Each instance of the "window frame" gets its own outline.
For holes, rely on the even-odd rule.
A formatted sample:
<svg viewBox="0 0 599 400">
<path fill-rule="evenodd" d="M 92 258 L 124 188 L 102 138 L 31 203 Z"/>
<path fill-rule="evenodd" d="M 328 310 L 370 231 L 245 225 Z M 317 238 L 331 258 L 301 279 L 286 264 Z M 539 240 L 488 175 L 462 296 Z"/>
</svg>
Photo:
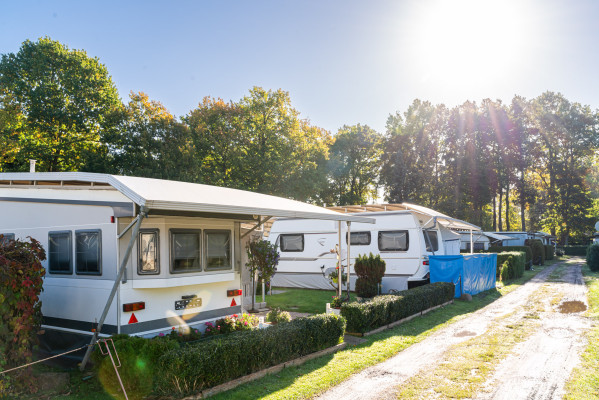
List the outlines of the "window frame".
<svg viewBox="0 0 599 400">
<path fill-rule="evenodd" d="M 409 240 L 410 236 L 409 234 L 409 230 L 390 230 L 388 231 L 379 231 L 378 234 L 378 243 L 377 243 L 379 252 L 380 251 L 389 252 L 407 252 L 409 249 Z M 382 249 L 381 246 L 381 235 L 385 233 L 405 233 L 406 235 L 406 245 L 405 249 Z"/>
<path fill-rule="evenodd" d="M 357 243 L 359 244 L 354 243 L 350 243 L 350 246 L 366 246 L 371 245 L 372 240 L 372 236 L 371 231 L 357 231 L 355 232 L 350 232 L 350 242 L 351 240 L 351 235 L 358 234 L 362 234 L 366 233 L 368 236 L 368 242 L 366 243 Z M 347 243 L 347 236 L 348 236 L 346 232 L 346 245 Z"/>
<path fill-rule="evenodd" d="M 160 275 L 160 237 L 158 228 L 145 228 L 139 231 L 138 236 L 137 251 L 138 255 L 137 260 L 137 271 L 138 275 Z M 141 240 L 142 234 L 154 234 L 156 238 L 156 272 L 146 272 L 141 269 L 142 265 L 142 255 Z"/>
<path fill-rule="evenodd" d="M 207 272 L 212 271 L 223 271 L 232 270 L 234 265 L 233 254 L 233 234 L 231 230 L 227 229 L 204 229 L 203 232 L 203 260 L 204 266 L 203 270 Z M 229 236 L 229 255 L 230 265 L 226 267 L 214 268 L 209 268 L 208 263 L 208 233 L 227 233 Z"/>
<path fill-rule="evenodd" d="M 169 231 L 169 272 L 172 274 L 180 274 L 202 272 L 203 270 L 203 262 L 202 258 L 204 252 L 202 247 L 203 237 L 202 239 L 203 229 L 194 229 L 174 228 L 170 228 Z M 176 271 L 174 268 L 174 238 L 177 233 L 198 233 L 198 261 L 199 267 L 195 269 L 188 270 L 182 271 Z"/>
<path fill-rule="evenodd" d="M 277 240 L 279 241 L 279 247 L 281 252 L 303 252 L 305 248 L 305 238 L 304 233 L 288 233 L 284 234 L 280 234 Z M 285 236 L 301 236 L 302 242 L 301 241 L 302 244 L 301 249 L 297 250 L 284 250 L 283 247 L 283 237 L 287 237 Z"/>
<path fill-rule="evenodd" d="M 439 251 L 440 246 L 439 245 L 439 232 L 435 230 L 429 230 L 423 229 L 423 233 L 425 245 L 425 251 L 428 252 L 434 253 Z M 433 243 L 432 239 L 430 235 L 430 233 L 434 233 L 436 241 L 435 240 L 436 245 L 436 249 Z M 427 249 L 429 243 L 429 241 L 432 247 L 432 249 L 431 250 Z M 427 242 L 427 238 L 428 236 L 428 240 Z"/>
<path fill-rule="evenodd" d="M 52 274 L 68 275 L 72 275 L 74 270 L 73 242 L 73 235 L 72 231 L 68 230 L 61 231 L 52 231 L 48 232 L 48 272 Z M 68 233 L 68 242 L 70 259 L 69 260 L 69 271 L 52 271 L 52 259 L 51 244 L 50 237 L 53 235 L 64 235 Z"/>
<path fill-rule="evenodd" d="M 103 271 L 102 264 L 102 229 L 85 229 L 83 230 L 75 230 L 75 236 L 74 247 L 75 255 L 74 264 L 75 274 L 78 275 L 101 276 Z M 83 233 L 98 233 L 98 272 L 80 271 L 78 269 L 78 261 L 77 240 L 77 236 Z"/>
</svg>

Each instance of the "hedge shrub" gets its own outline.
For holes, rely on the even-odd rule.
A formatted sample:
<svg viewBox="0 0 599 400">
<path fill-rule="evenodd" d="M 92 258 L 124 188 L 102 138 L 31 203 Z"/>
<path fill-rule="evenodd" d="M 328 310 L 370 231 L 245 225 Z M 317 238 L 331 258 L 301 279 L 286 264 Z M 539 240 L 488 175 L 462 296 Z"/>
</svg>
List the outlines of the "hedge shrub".
<svg viewBox="0 0 599 400">
<path fill-rule="evenodd" d="M 379 291 L 379 286 L 382 282 L 382 279 L 385 274 L 386 264 L 381 258 L 379 253 L 375 257 L 371 252 L 369 255 L 358 256 L 355 261 L 354 268 L 357 278 L 355 285 L 355 288 L 357 296 L 365 298 L 371 298 L 377 295 Z"/>
<path fill-rule="evenodd" d="M 545 259 L 548 260 L 553 260 L 555 255 L 555 250 L 554 246 L 550 245 L 545 245 Z"/>
<path fill-rule="evenodd" d="M 587 250 L 586 259 L 587 264 L 591 270 L 595 272 L 599 271 L 599 244 L 594 244 L 589 246 L 588 246 Z"/>
<path fill-rule="evenodd" d="M 455 286 L 451 283 L 438 282 L 403 291 L 395 295 L 388 295 L 378 296 L 369 301 L 346 303 L 341 306 L 341 315 L 347 319 L 347 329 L 349 332 L 364 333 L 407 317 L 437 305 L 442 304 L 453 299 L 455 291 Z"/>
<path fill-rule="evenodd" d="M 526 253 L 526 257 L 525 265 L 527 270 L 531 268 L 532 264 L 533 255 L 531 247 L 527 246 L 491 246 L 487 252 L 496 253 L 508 252 L 517 251 L 521 251 Z"/>
<path fill-rule="evenodd" d="M 518 251 L 520 252 L 503 252 L 497 254 L 497 275 L 500 279 L 500 280 L 504 281 L 521 277 L 523 275 L 525 268 L 525 257 L 526 257 L 524 252 Z"/>
<path fill-rule="evenodd" d="M 156 369 L 159 373 L 155 377 L 155 392 L 166 395 L 189 395 L 280 363 L 288 361 L 338 344 L 345 333 L 345 319 L 339 316 L 322 314 L 310 317 L 296 319 L 288 323 L 275 325 L 265 329 L 237 332 L 206 342 L 200 342 L 169 351 L 160 357 Z"/>
<path fill-rule="evenodd" d="M 578 256 L 586 256 L 587 252 L 587 247 L 589 246 L 581 245 L 574 245 L 570 246 L 563 246 L 563 250 L 565 255 Z"/>
<path fill-rule="evenodd" d="M 533 265 L 544 265 L 545 261 L 545 248 L 541 240 L 537 239 L 526 239 L 525 244 L 531 247 L 533 254 Z"/>
<path fill-rule="evenodd" d="M 45 258 L 45 252 L 39 242 L 32 238 L 28 241 L 14 240 L 5 242 L 0 234 L 0 371 L 25 364 L 33 360 L 33 348 L 38 342 L 37 333 L 42 322 L 41 303 L 39 296 L 42 290 L 45 271 L 41 263 Z M 6 375 L 0 375 L 0 399 L 14 390 L 33 392 L 37 391 L 30 368 L 24 368 Z"/>
</svg>

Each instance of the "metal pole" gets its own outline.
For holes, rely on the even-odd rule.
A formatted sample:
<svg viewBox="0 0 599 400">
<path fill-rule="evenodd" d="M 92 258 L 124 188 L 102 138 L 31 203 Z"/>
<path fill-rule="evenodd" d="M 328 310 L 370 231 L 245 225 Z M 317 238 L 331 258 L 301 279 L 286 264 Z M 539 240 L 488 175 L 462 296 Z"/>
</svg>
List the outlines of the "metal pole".
<svg viewBox="0 0 599 400">
<path fill-rule="evenodd" d="M 347 267 L 348 271 L 347 276 L 347 297 L 349 300 L 350 296 L 350 264 L 351 260 L 350 256 L 351 242 L 351 222 L 347 220 Z"/>
<path fill-rule="evenodd" d="M 473 254 L 473 231 L 474 230 L 470 229 L 470 254 Z"/>
<path fill-rule="evenodd" d="M 138 235 L 143 218 L 148 214 L 144 206 L 142 206 L 139 213 L 137 222 L 131 234 L 132 235 L 122 261 L 111 291 L 98 324 L 90 342 L 91 345 L 95 343 L 97 339 L 107 315 L 123 275 L 125 268 Z M 80 367 L 80 370 L 83 371 L 91 354 L 92 346 L 90 346 L 87 350 Z"/>
<path fill-rule="evenodd" d="M 341 257 L 342 235 L 342 225 L 341 221 L 338 221 L 338 296 L 341 297 L 342 295 L 342 263 Z"/>
</svg>

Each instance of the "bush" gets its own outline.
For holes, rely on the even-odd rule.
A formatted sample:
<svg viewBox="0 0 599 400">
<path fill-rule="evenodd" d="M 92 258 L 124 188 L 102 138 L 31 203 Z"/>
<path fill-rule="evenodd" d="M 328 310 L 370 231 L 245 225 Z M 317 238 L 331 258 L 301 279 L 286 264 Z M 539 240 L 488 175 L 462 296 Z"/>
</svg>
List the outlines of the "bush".
<svg viewBox="0 0 599 400">
<path fill-rule="evenodd" d="M 587 264 L 591 270 L 591 271 L 598 272 L 599 270 L 599 244 L 593 244 L 587 248 L 586 260 Z"/>
<path fill-rule="evenodd" d="M 563 250 L 565 255 L 578 256 L 586 256 L 587 252 L 587 247 L 589 246 L 581 245 L 574 245 L 570 246 L 563 246 Z"/>
<path fill-rule="evenodd" d="M 525 268 L 525 252 L 503 252 L 497 254 L 497 275 L 501 281 L 504 281 L 521 277 L 523 275 Z"/>
<path fill-rule="evenodd" d="M 275 323 L 282 323 L 289 322 L 291 321 L 291 317 L 288 311 L 283 311 L 279 308 L 273 308 L 266 316 L 266 321 L 277 324 Z"/>
<path fill-rule="evenodd" d="M 38 339 L 37 334 L 42 321 L 41 304 L 39 298 L 42 288 L 45 271 L 40 262 L 45 260 L 45 252 L 38 241 L 29 237 L 29 242 L 17 240 L 11 240 L 5 243 L 0 234 L 0 370 L 22 365 L 32 360 L 32 350 Z M 0 375 L 0 398 L 13 389 L 36 392 L 30 367 L 13 372 L 10 376 Z"/>
<path fill-rule="evenodd" d="M 368 257 L 367 255 L 359 256 L 355 259 L 354 269 L 357 276 L 356 284 L 355 288 L 357 296 L 365 298 L 371 298 L 378 294 L 380 284 L 385 273 L 386 267 L 385 261 L 381 259 L 380 254 L 374 256 L 371 252 Z"/>
<path fill-rule="evenodd" d="M 544 265 L 545 259 L 545 249 L 543 244 L 541 240 L 537 239 L 526 239 L 525 242 L 526 245 L 531 247 L 533 254 L 533 265 Z"/>
<path fill-rule="evenodd" d="M 250 314 L 244 313 L 240 316 L 235 314 L 217 320 L 213 323 L 207 321 L 204 333 L 207 336 L 222 334 L 226 334 L 242 330 L 249 330 L 259 325 L 258 317 Z"/>
<path fill-rule="evenodd" d="M 545 259 L 548 260 L 554 260 L 555 250 L 554 246 L 550 245 L 545 245 Z"/>
<path fill-rule="evenodd" d="M 345 333 L 345 319 L 339 316 L 322 314 L 306 318 L 298 318 L 288 323 L 275 325 L 266 329 L 261 329 L 239 332 L 217 338 L 207 342 L 202 342 L 169 351 L 160 357 L 158 362 L 155 389 L 157 393 L 168 395 L 189 395 L 240 377 L 338 344 Z"/>
<path fill-rule="evenodd" d="M 388 295 L 378 296 L 367 302 L 354 302 L 341 305 L 341 315 L 347 319 L 347 328 L 349 332 L 364 333 L 407 317 L 437 305 L 442 304 L 453 299 L 455 290 L 455 286 L 451 283 L 438 282 L 417 287 L 413 289 L 402 291 L 395 295 Z"/>
<path fill-rule="evenodd" d="M 525 266 L 528 271 L 532 265 L 533 254 L 531 247 L 527 246 L 491 246 L 488 251 L 492 253 L 513 252 L 511 251 L 525 252 L 526 255 Z"/>
</svg>

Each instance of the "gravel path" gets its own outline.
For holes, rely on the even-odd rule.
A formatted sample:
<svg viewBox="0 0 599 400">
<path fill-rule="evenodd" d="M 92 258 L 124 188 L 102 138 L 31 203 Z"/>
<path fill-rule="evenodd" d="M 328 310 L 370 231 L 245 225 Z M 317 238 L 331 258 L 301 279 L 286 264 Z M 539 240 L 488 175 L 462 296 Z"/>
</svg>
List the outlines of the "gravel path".
<svg viewBox="0 0 599 400">
<path fill-rule="evenodd" d="M 447 349 L 453 345 L 484 333 L 489 325 L 496 319 L 513 312 L 526 303 L 530 295 L 542 286 L 553 271 L 565 262 L 553 265 L 541 272 L 526 284 L 468 317 L 445 328 L 387 360 L 352 376 L 337 386 L 320 395 L 317 399 L 326 400 L 355 399 L 396 399 L 398 385 L 427 368 L 434 368 Z M 584 318 L 573 314 L 568 315 L 556 313 L 550 317 L 543 312 L 542 317 L 542 329 L 522 346 L 519 345 L 521 358 L 501 363 L 496 374 L 490 381 L 486 392 L 481 394 L 481 399 L 540 399 L 551 398 L 559 393 L 572 368 L 577 362 L 578 349 L 583 345 L 577 339 L 586 326 L 583 322 Z M 585 299 L 586 288 L 582 284 L 579 267 L 568 267 L 564 279 L 569 281 L 554 283 L 573 300 Z M 560 370 L 561 374 L 550 374 L 551 378 L 544 384 L 537 383 L 548 373 L 539 371 L 543 369 Z M 510 395 L 503 397 L 507 386 Z M 556 341 L 565 342 L 557 346 Z M 532 342 L 537 346 L 533 351 Z M 522 368 L 513 368 L 517 364 Z M 521 369 L 529 372 L 523 374 Z M 542 354 L 542 358 L 535 355 Z"/>
</svg>

